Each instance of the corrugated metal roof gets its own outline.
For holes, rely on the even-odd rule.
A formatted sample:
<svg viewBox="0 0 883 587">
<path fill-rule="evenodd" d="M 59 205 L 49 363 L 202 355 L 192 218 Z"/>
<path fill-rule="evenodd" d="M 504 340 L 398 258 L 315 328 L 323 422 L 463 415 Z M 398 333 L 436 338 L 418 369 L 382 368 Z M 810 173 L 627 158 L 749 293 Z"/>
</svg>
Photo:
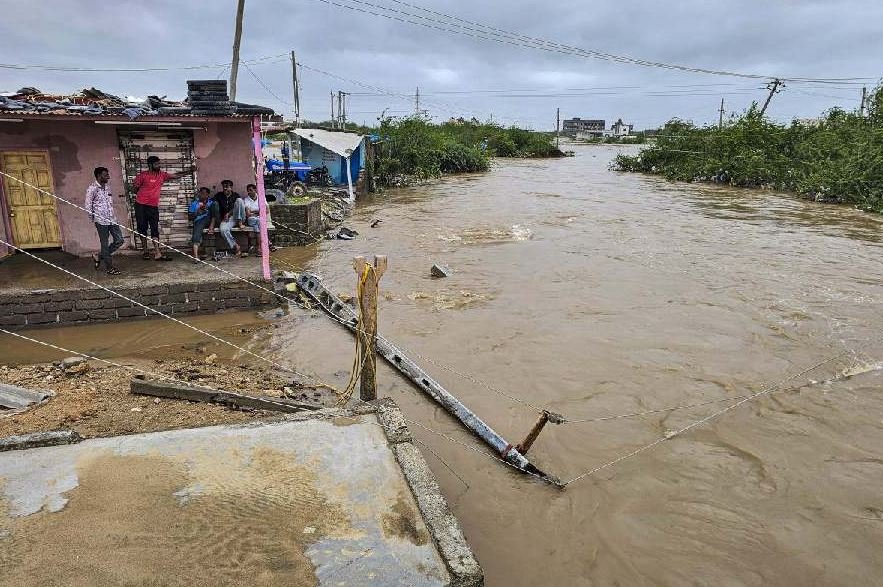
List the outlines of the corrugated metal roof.
<svg viewBox="0 0 883 587">
<path fill-rule="evenodd" d="M 334 152 L 344 157 L 349 157 L 355 149 L 359 147 L 364 136 L 355 133 L 343 132 L 335 132 L 318 129 L 311 129 L 297 128 L 292 130 L 293 133 L 307 140 Z"/>
</svg>

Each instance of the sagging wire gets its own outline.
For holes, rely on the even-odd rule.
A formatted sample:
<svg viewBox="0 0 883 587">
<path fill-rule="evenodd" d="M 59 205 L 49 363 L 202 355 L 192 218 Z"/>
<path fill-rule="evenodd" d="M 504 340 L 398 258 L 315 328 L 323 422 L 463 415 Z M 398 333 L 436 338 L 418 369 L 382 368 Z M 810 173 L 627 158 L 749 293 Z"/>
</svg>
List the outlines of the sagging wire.
<svg viewBox="0 0 883 587">
<path fill-rule="evenodd" d="M 769 385 L 755 393 L 745 396 L 735 403 L 689 424 L 639 448 L 580 474 L 563 483 L 564 488 L 575 482 L 579 481 L 653 448 L 664 442 L 672 439 L 725 414 L 734 409 L 752 400 L 772 393 L 781 389 L 785 384 L 811 372 L 820 367 L 851 354 L 850 349 L 823 360 L 777 383 Z M 841 375 L 831 380 L 835 381 L 845 377 Z"/>
</svg>

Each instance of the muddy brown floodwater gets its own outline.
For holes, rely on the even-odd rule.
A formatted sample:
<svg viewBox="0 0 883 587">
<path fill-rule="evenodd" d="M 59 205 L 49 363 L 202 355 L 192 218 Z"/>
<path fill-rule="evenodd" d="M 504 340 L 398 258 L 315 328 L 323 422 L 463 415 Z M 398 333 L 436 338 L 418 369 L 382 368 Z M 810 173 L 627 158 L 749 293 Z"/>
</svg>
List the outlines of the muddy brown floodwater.
<svg viewBox="0 0 883 587">
<path fill-rule="evenodd" d="M 280 259 L 319 273 L 336 291 L 352 293 L 356 279 L 350 263 L 355 254 L 388 254 L 391 266 L 382 281 L 381 332 L 404 347 L 572 419 L 586 419 L 744 395 L 842 352 L 846 356 L 795 380 L 800 389 L 779 392 L 734 409 L 726 415 L 559 490 L 523 476 L 475 452 L 419 428 L 412 429 L 468 486 L 431 453 L 426 455 L 485 570 L 488 585 L 852 585 L 877 583 L 883 575 L 883 371 L 882 219 L 843 207 L 825 206 L 774 193 L 668 183 L 661 179 L 607 171 L 616 147 L 579 147 L 575 158 L 550 161 L 500 161 L 490 173 L 445 179 L 432 185 L 392 191 L 360 205 L 348 224 L 361 234 L 355 241 L 324 242 L 305 249 L 283 251 Z M 540 467 L 566 480 L 630 452 L 727 405 L 717 404 L 641 417 L 547 427 L 529 454 Z M 294 311 L 272 345 L 277 356 L 341 384 L 347 378 L 353 345 L 351 336 L 317 313 Z M 526 433 L 537 414 L 467 379 L 419 360 L 437 378 L 514 444 Z M 485 448 L 386 366 L 379 367 L 379 394 L 395 398 L 410 418 L 480 450 Z M 454 272 L 448 279 L 430 279 L 431 264 L 444 263 Z M 858 375 L 826 384 L 846 368 Z"/>
</svg>

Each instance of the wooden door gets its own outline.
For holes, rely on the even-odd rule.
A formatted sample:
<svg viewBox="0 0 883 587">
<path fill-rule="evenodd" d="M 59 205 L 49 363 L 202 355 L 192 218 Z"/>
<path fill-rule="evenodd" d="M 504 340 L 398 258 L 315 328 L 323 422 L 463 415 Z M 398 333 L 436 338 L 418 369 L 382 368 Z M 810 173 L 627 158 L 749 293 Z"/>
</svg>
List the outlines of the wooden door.
<svg viewBox="0 0 883 587">
<path fill-rule="evenodd" d="M 48 248 L 62 246 L 55 199 L 16 180 L 3 176 L 3 184 L 15 245 L 21 248 Z M 54 193 L 54 186 L 47 152 L 32 151 L 14 152 L 0 152 L 0 170 L 20 180 L 50 193 Z"/>
</svg>

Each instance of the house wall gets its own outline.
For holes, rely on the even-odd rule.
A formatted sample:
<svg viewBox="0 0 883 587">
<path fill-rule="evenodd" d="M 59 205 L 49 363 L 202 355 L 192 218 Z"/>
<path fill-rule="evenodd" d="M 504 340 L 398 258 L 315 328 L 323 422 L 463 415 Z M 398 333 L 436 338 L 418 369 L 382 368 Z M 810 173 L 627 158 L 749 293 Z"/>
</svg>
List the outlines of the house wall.
<svg viewBox="0 0 883 587">
<path fill-rule="evenodd" d="M 228 179 L 234 182 L 234 190 L 244 196 L 246 192 L 246 184 L 255 183 L 254 158 L 254 149 L 252 143 L 251 121 L 247 119 L 235 122 L 208 123 L 205 130 L 194 130 L 194 149 L 197 160 L 198 185 L 211 188 L 214 192 L 221 190 L 221 180 Z"/>
<path fill-rule="evenodd" d="M 303 154 L 303 161 L 315 168 L 325 165 L 328 169 L 330 177 L 335 184 L 342 185 L 347 184 L 346 160 L 345 158 L 306 139 L 302 139 L 301 149 Z M 364 139 L 354 152 L 350 160 L 352 179 L 354 185 L 358 177 L 360 170 L 364 168 L 365 162 L 365 150 L 363 146 L 365 142 Z"/>
<path fill-rule="evenodd" d="M 119 127 L 132 131 L 132 126 L 97 125 L 93 120 L 27 120 L 21 123 L 0 123 L 0 150 L 48 150 L 52 168 L 56 194 L 81 206 L 85 203 L 85 190 L 94 179 L 93 169 L 98 166 L 108 167 L 111 175 L 110 187 L 114 195 L 122 194 L 122 185 L 119 144 L 117 134 Z M 218 190 L 222 179 L 231 179 L 239 192 L 244 194 L 246 184 L 255 182 L 250 118 L 222 122 L 201 122 L 182 119 L 185 125 L 201 126 L 207 130 L 193 130 L 199 184 Z M 79 255 L 89 254 L 99 247 L 96 231 L 85 212 L 59 202 L 57 208 L 64 251 Z M 128 226 L 130 217 L 125 198 L 115 198 L 115 212 L 122 225 Z M 0 227 L 4 240 L 9 240 L 10 229 L 5 211 L 5 197 L 0 197 L 0 207 L 4 207 Z M 124 236 L 129 243 L 129 234 L 124 230 Z"/>
<path fill-rule="evenodd" d="M 111 189 L 113 194 L 120 194 L 122 187 L 119 168 L 119 150 L 114 126 L 98 125 L 91 121 L 77 121 L 27 120 L 21 123 L 0 123 L 0 150 L 48 150 L 56 194 L 81 206 L 84 204 L 86 189 L 94 179 L 93 170 L 99 166 L 107 167 L 111 173 Z M 57 211 L 64 250 L 77 254 L 93 250 L 98 244 L 96 232 L 86 213 L 58 201 Z M 126 218 L 126 205 L 123 197 L 115 200 L 115 210 L 119 218 Z M 8 214 L 4 214 L 4 232 L 9 235 Z M 2 201 L 6 207 L 5 195 Z"/>
<path fill-rule="evenodd" d="M 302 139 L 301 146 L 304 162 L 315 168 L 325 165 L 333 182 L 337 184 L 341 184 L 341 172 L 343 172 L 343 183 L 346 183 L 345 172 L 345 168 L 342 166 L 343 158 L 331 151 L 306 139 Z"/>
</svg>

